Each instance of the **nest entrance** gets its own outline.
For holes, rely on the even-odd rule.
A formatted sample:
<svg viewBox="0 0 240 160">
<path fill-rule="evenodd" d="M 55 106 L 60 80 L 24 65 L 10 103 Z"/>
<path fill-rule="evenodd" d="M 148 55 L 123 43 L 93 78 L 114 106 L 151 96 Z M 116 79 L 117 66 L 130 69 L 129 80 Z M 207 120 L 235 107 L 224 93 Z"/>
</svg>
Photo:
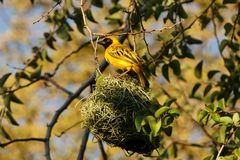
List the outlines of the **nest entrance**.
<svg viewBox="0 0 240 160">
<path fill-rule="evenodd" d="M 136 113 L 144 109 L 150 105 L 148 94 L 140 85 L 136 85 L 138 82 L 134 79 L 127 76 L 123 78 L 116 78 L 112 76 L 107 76 L 99 79 L 96 84 L 96 88 L 94 91 L 83 104 L 81 107 L 81 116 L 83 120 L 83 127 L 89 128 L 91 132 L 97 138 L 106 142 L 111 145 L 120 147 L 126 150 L 141 153 L 149 153 L 153 151 L 156 147 L 152 145 L 150 141 L 148 136 L 141 132 L 137 132 L 134 123 L 134 117 Z"/>
</svg>

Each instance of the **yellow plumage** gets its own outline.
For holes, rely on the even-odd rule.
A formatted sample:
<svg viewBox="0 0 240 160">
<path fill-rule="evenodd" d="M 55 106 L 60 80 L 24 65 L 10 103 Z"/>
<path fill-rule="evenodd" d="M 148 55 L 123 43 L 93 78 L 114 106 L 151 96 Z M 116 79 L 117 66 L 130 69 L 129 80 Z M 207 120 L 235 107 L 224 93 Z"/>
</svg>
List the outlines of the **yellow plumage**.
<svg viewBox="0 0 240 160">
<path fill-rule="evenodd" d="M 113 37 L 107 37 L 101 42 L 99 43 L 102 44 L 105 48 L 105 57 L 108 62 L 115 67 L 124 71 L 128 71 L 127 72 L 131 70 L 135 72 L 138 76 L 141 84 L 141 86 L 145 87 L 149 84 L 148 83 L 144 75 L 141 67 L 142 63 L 141 60 L 137 54 L 128 47 L 123 45 L 119 42 L 117 38 Z"/>
</svg>

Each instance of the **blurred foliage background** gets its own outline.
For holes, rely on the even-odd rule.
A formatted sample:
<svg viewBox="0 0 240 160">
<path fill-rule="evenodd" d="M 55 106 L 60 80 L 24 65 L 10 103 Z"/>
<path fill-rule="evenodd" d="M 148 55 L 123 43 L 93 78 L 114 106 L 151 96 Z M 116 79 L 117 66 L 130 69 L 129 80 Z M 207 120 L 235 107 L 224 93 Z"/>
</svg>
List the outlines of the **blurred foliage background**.
<svg viewBox="0 0 240 160">
<path fill-rule="evenodd" d="M 103 54 L 104 50 L 101 46 L 97 46 L 96 54 L 90 42 L 91 37 L 85 27 L 84 17 L 87 22 L 87 26 L 94 33 L 106 34 L 111 32 L 120 35 L 125 44 L 131 46 L 145 61 L 145 69 L 150 78 L 151 87 L 150 91 L 152 96 L 162 103 L 169 99 L 176 99 L 172 106 L 180 111 L 180 117 L 174 121 L 172 135 L 164 138 L 161 142 L 160 154 L 153 153 L 154 158 L 165 159 L 236 159 L 240 157 L 240 124 L 239 120 L 240 102 L 240 56 L 239 52 L 240 38 L 240 3 L 235 0 L 212 0 L 208 1 L 192 0 L 91 0 L 87 1 L 73 0 L 27 0 L 23 1 L 13 0 L 0 0 L 0 92 L 1 96 L 0 103 L 0 159 L 44 159 L 46 154 L 46 138 L 50 138 L 51 155 L 52 159 L 76 159 L 78 155 L 85 132 L 79 124 L 80 118 L 79 107 L 81 107 L 80 99 L 89 95 L 94 81 L 87 81 L 96 69 L 96 56 L 99 64 L 104 60 Z M 108 159 L 137 159 L 143 158 L 152 159 L 136 153 L 129 157 L 119 148 L 102 143 Z M 99 142 L 90 134 L 84 156 L 88 159 L 104 159 L 99 148 Z M 105 65 L 100 69 L 104 70 L 103 74 L 116 74 L 115 68 Z M 77 92 L 80 86 L 84 87 L 82 92 Z M 123 32 L 129 32 L 128 37 L 124 36 Z M 51 138 L 47 136 L 50 127 Z M 84 16 L 81 9 L 85 12 Z"/>
</svg>

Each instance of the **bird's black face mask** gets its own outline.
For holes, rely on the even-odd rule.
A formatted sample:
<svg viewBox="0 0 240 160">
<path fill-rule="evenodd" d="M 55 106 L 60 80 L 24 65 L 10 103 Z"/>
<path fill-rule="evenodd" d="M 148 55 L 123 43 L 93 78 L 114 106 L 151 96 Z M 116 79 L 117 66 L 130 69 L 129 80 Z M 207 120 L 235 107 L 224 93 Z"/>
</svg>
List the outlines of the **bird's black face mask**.
<svg viewBox="0 0 240 160">
<path fill-rule="evenodd" d="M 104 48 L 106 48 L 112 44 L 112 40 L 109 38 L 104 38 L 102 41 L 98 42 L 100 45 L 104 46 Z"/>
</svg>

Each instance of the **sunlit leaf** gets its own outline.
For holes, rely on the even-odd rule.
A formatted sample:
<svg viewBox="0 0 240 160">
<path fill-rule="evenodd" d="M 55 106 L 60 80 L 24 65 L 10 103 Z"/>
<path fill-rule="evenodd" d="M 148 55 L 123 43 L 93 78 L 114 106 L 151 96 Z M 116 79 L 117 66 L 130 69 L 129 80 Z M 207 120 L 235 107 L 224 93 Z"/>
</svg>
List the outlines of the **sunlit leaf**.
<svg viewBox="0 0 240 160">
<path fill-rule="evenodd" d="M 169 106 L 174 102 L 177 100 L 175 99 L 168 99 L 164 102 L 163 106 Z"/>
<path fill-rule="evenodd" d="M 156 118 L 160 118 L 161 115 L 170 109 L 168 106 L 164 106 L 160 108 L 154 113 L 154 115 Z"/>
<path fill-rule="evenodd" d="M 197 121 L 200 122 L 208 115 L 208 112 L 205 110 L 200 111 L 197 115 Z"/>
<path fill-rule="evenodd" d="M 144 119 L 146 116 L 145 117 L 145 113 L 143 110 L 142 112 L 138 112 L 136 115 L 134 120 L 135 126 L 138 132 L 140 132 L 142 127 L 142 122 L 143 124 Z"/>
<path fill-rule="evenodd" d="M 237 125 L 238 124 L 240 120 L 239 113 L 234 113 L 232 118 L 235 125 Z"/>
<path fill-rule="evenodd" d="M 176 117 L 180 115 L 180 113 L 178 109 L 172 108 L 169 110 L 168 109 L 168 113 L 174 117 Z"/>
<path fill-rule="evenodd" d="M 225 141 L 226 135 L 226 131 L 227 127 L 224 125 L 222 126 L 221 126 L 219 131 L 218 142 L 220 143 L 224 143 Z"/>
<path fill-rule="evenodd" d="M 225 101 L 226 100 L 222 99 L 218 101 L 218 108 L 220 108 L 222 110 L 226 109 L 225 108 Z"/>
<path fill-rule="evenodd" d="M 219 122 L 220 120 L 220 115 L 218 113 L 215 113 L 211 114 L 212 119 L 216 122 Z"/>
<path fill-rule="evenodd" d="M 232 118 L 227 116 L 222 116 L 224 117 L 220 117 L 219 123 L 220 122 L 226 125 L 228 124 L 232 124 L 233 122 Z"/>
</svg>

